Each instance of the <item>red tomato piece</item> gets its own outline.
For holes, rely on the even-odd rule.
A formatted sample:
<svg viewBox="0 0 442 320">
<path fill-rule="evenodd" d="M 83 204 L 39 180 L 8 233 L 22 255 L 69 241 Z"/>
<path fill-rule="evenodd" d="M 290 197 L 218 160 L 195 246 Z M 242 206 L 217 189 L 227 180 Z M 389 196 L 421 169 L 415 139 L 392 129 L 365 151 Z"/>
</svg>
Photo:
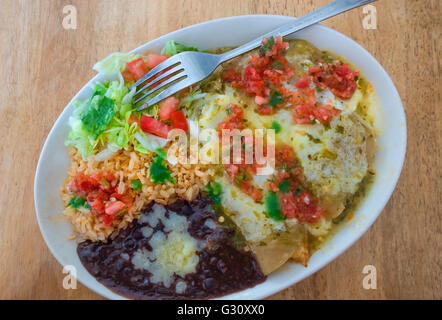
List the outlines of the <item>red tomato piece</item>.
<svg viewBox="0 0 442 320">
<path fill-rule="evenodd" d="M 173 112 L 177 109 L 179 103 L 178 99 L 172 96 L 171 96 L 162 101 L 160 105 L 159 116 L 161 120 L 168 120 L 171 116 Z"/>
<path fill-rule="evenodd" d="M 176 111 L 171 114 L 172 126 L 177 129 L 181 129 L 187 132 L 189 128 L 188 127 L 188 123 L 183 111 L 181 110 L 177 110 L 179 111 Z"/>
<path fill-rule="evenodd" d="M 105 212 L 105 206 L 102 200 L 98 198 L 94 200 L 89 202 L 91 208 L 93 213 L 102 214 Z"/>
<path fill-rule="evenodd" d="M 140 124 L 140 120 L 138 118 L 135 114 L 131 114 L 128 120 L 128 123 L 131 124 L 136 123 Z"/>
<path fill-rule="evenodd" d="M 242 78 L 241 73 L 237 71 L 232 67 L 227 67 L 227 69 L 223 71 L 223 72 L 222 76 L 225 81 L 230 82 L 237 82 L 235 83 L 241 82 Z"/>
<path fill-rule="evenodd" d="M 99 220 L 103 222 L 103 223 L 106 227 L 110 227 L 111 226 L 114 219 L 114 216 L 112 216 L 104 214 L 99 217 Z"/>
<path fill-rule="evenodd" d="M 112 194 L 111 193 L 110 198 L 114 198 L 124 203 L 127 207 L 131 207 L 133 203 L 133 199 L 123 194 L 120 194 L 116 192 Z"/>
<path fill-rule="evenodd" d="M 126 82 L 135 82 L 136 80 L 132 73 L 127 69 L 123 71 L 122 74 L 123 77 Z"/>
<path fill-rule="evenodd" d="M 341 110 L 335 108 L 329 105 L 323 105 L 319 107 L 315 109 L 314 109 L 313 113 L 314 113 L 316 119 L 317 119 L 322 123 L 326 123 L 332 120 L 334 116 L 340 115 L 341 111 Z"/>
<path fill-rule="evenodd" d="M 261 190 L 260 190 L 254 186 L 252 184 L 250 181 L 247 181 L 243 180 L 240 184 L 240 186 L 241 190 L 245 192 L 248 195 L 256 202 L 256 201 L 260 201 L 262 198 L 262 194 Z"/>
<path fill-rule="evenodd" d="M 255 96 L 255 102 L 257 105 L 261 105 L 265 104 L 269 102 L 269 99 L 264 97 L 258 96 L 259 95 Z"/>
<path fill-rule="evenodd" d="M 148 71 L 148 69 L 142 57 L 139 58 L 126 63 L 126 66 L 127 70 L 131 72 L 135 80 L 137 80 L 143 77 Z"/>
<path fill-rule="evenodd" d="M 145 132 L 154 134 L 163 138 L 167 138 L 168 134 L 168 133 L 170 129 L 168 125 L 153 118 L 145 115 L 142 115 L 141 120 L 141 129 Z"/>
<path fill-rule="evenodd" d="M 301 124 L 311 124 L 314 119 L 315 119 L 313 113 L 312 108 L 306 105 L 296 105 L 294 109 L 293 117 L 296 123 Z"/>
<path fill-rule="evenodd" d="M 295 83 L 296 88 L 305 88 L 309 87 L 310 81 L 310 77 L 309 75 L 305 75 L 299 79 L 296 84 Z"/>
<path fill-rule="evenodd" d="M 169 56 L 167 55 L 153 54 L 149 54 L 147 57 L 147 66 L 151 69 L 152 69 L 169 58 Z"/>
<path fill-rule="evenodd" d="M 257 110 L 259 114 L 264 115 L 270 115 L 274 114 L 277 110 L 275 107 L 267 106 L 259 106 Z"/>
<path fill-rule="evenodd" d="M 121 201 L 114 201 L 116 202 L 111 202 L 105 209 L 105 213 L 108 215 L 114 216 L 115 215 L 125 208 L 127 206 Z"/>
</svg>

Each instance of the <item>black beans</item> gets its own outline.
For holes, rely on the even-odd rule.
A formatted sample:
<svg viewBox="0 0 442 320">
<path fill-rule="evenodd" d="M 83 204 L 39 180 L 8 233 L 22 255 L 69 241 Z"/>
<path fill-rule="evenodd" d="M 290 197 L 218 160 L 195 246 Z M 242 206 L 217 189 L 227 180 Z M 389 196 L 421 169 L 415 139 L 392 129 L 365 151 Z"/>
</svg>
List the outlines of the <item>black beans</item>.
<svg viewBox="0 0 442 320">
<path fill-rule="evenodd" d="M 208 278 L 203 281 L 203 288 L 208 291 L 213 291 L 216 287 L 216 283 L 214 279 L 212 278 Z"/>
<path fill-rule="evenodd" d="M 211 206 L 211 201 L 207 198 L 200 198 L 195 202 L 188 202 L 180 200 L 164 208 L 188 218 L 188 233 L 202 244 L 206 244 L 204 248 L 199 251 L 199 262 L 196 268 L 196 272 L 182 277 L 176 277 L 174 281 L 168 288 L 161 283 L 153 283 L 149 281 L 151 274 L 143 269 L 136 269 L 131 261 L 135 252 L 141 248 L 147 251 L 152 251 L 149 242 L 150 238 L 145 238 L 141 229 L 148 224 L 135 221 L 127 228 L 121 231 L 115 239 L 105 243 L 85 241 L 78 245 L 77 251 L 81 261 L 89 272 L 105 285 L 125 296 L 137 299 L 200 299 L 220 296 L 253 286 L 265 280 L 265 276 L 262 273 L 252 253 L 238 250 L 232 241 L 233 237 L 238 237 L 235 229 L 225 227 L 217 223 L 217 216 Z M 175 291 L 176 285 L 179 281 L 183 281 L 187 284 L 186 289 L 182 294 Z M 153 205 L 149 205 L 142 214 L 149 214 Z M 154 230 L 163 230 L 163 223 L 158 223 Z"/>
</svg>

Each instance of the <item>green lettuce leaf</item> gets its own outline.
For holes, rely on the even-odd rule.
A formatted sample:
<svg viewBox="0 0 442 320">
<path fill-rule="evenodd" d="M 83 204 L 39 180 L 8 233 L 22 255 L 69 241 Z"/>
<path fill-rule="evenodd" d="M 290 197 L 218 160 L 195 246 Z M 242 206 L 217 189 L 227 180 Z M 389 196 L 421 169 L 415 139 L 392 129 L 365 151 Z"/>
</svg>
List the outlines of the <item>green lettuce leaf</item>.
<svg viewBox="0 0 442 320">
<path fill-rule="evenodd" d="M 137 54 L 128 54 L 116 52 L 111 54 L 104 59 L 96 63 L 93 68 L 95 70 L 99 73 L 105 75 L 111 75 L 116 74 L 124 70 L 126 63 L 141 56 Z"/>
<path fill-rule="evenodd" d="M 89 103 L 87 108 L 81 116 L 81 120 L 86 130 L 91 133 L 94 139 L 97 139 L 100 134 L 104 131 L 111 120 L 115 113 L 114 106 L 114 100 L 102 95 L 97 94 L 92 97 Z"/>
<path fill-rule="evenodd" d="M 69 119 L 69 123 L 71 127 L 71 130 L 65 142 L 65 145 L 75 147 L 81 154 L 83 159 L 86 160 L 90 156 L 94 155 L 94 147 L 95 141 L 91 135 L 85 129 L 81 120 L 73 116 Z"/>
<path fill-rule="evenodd" d="M 170 56 L 186 51 L 199 51 L 197 47 L 193 46 L 186 46 L 177 42 L 173 40 L 169 40 L 164 47 L 161 52 L 162 56 L 166 54 Z"/>
<path fill-rule="evenodd" d="M 122 81 L 112 81 L 108 83 L 108 87 L 104 94 L 107 97 L 113 100 L 116 104 L 120 104 L 124 98 L 129 92 L 129 88 L 125 85 L 124 84 L 124 80 Z"/>
</svg>

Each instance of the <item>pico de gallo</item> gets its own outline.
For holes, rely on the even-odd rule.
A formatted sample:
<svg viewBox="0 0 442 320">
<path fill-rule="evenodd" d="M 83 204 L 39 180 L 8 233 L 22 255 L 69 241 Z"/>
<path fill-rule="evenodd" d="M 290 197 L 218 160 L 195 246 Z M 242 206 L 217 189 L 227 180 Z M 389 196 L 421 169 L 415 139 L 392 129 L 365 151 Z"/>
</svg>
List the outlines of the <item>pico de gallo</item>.
<svg viewBox="0 0 442 320">
<path fill-rule="evenodd" d="M 279 220 L 283 218 L 291 219 L 295 218 L 300 222 L 307 222 L 314 223 L 318 221 L 321 217 L 326 215 L 326 211 L 318 203 L 318 199 L 315 198 L 305 185 L 305 179 L 303 170 L 296 158 L 293 148 L 286 145 L 281 145 L 276 148 L 276 161 L 275 172 L 267 183 L 270 192 L 266 201 L 268 211 L 272 214 L 274 219 Z"/>
<path fill-rule="evenodd" d="M 223 79 L 228 82 L 234 87 L 242 90 L 248 95 L 254 97 L 258 113 L 264 115 L 272 115 L 280 108 L 288 108 L 293 110 L 293 119 L 295 123 L 302 124 L 327 123 L 340 114 L 340 110 L 328 104 L 322 104 L 317 100 L 315 92 L 329 88 L 334 95 L 342 99 L 350 99 L 357 87 L 359 72 L 352 70 L 345 64 L 337 60 L 330 62 L 321 61 L 316 65 L 311 66 L 306 74 L 298 79 L 294 84 L 289 84 L 294 80 L 295 74 L 294 68 L 290 64 L 284 54 L 289 44 L 283 41 L 281 37 L 263 39 L 261 47 L 257 53 L 251 55 L 249 64 L 242 70 L 237 70 L 231 66 L 226 68 L 223 74 Z"/>
<path fill-rule="evenodd" d="M 245 157 L 246 137 L 241 136 L 241 153 L 239 161 L 234 161 L 233 145 L 231 145 L 229 163 L 224 164 L 224 168 L 230 179 L 230 180 L 255 201 L 261 201 L 263 196 L 262 190 L 253 183 L 253 175 L 257 175 L 257 171 L 260 166 L 254 161 L 254 156 L 255 148 L 253 136 L 250 137 L 253 139 L 253 151 L 252 149 L 253 162 L 249 164 L 245 162 Z M 232 104 L 227 110 L 227 115 L 226 119 L 218 124 L 218 131 L 220 135 L 228 135 L 232 134 L 232 131 L 236 129 L 240 130 L 244 129 L 244 117 L 243 110 L 237 105 Z"/>
<path fill-rule="evenodd" d="M 97 216 L 102 223 L 106 226 L 110 226 L 114 220 L 122 216 L 124 212 L 131 208 L 133 201 L 133 195 L 128 192 L 121 194 L 118 191 L 118 181 L 112 173 L 103 171 L 99 171 L 91 175 L 85 175 L 80 171 L 67 188 L 72 195 L 69 205 L 77 209 L 81 207 L 90 211 L 91 214 Z M 138 185 L 139 181 L 134 184 Z"/>
</svg>

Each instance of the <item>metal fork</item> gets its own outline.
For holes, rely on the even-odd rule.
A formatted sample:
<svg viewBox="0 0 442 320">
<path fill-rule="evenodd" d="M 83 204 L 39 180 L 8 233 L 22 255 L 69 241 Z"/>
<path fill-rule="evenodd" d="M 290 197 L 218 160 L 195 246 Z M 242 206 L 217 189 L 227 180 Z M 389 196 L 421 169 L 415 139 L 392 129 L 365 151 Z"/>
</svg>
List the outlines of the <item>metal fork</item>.
<svg viewBox="0 0 442 320">
<path fill-rule="evenodd" d="M 254 40 L 222 54 L 213 54 L 192 51 L 180 53 L 169 58 L 151 70 L 144 76 L 131 86 L 137 88 L 134 98 L 134 105 L 151 95 L 153 96 L 137 109 L 139 111 L 151 106 L 181 90 L 206 78 L 222 63 L 260 46 L 263 38 L 267 38 L 273 36 L 286 36 L 314 24 L 351 9 L 376 1 L 377 0 L 336 0 L 294 21 L 284 25 Z"/>
</svg>

